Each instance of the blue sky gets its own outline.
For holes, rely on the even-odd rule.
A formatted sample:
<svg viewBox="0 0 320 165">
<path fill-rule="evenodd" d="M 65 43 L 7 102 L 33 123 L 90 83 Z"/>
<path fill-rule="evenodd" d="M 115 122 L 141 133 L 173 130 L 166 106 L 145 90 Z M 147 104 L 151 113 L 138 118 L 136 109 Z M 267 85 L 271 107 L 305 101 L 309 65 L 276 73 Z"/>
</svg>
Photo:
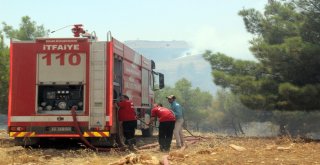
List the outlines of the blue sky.
<svg viewBox="0 0 320 165">
<path fill-rule="evenodd" d="M 245 29 L 242 19 L 237 13 L 244 8 L 254 8 L 261 11 L 268 0 L 164 0 L 93 0 L 87 1 L 77 0 L 57 0 L 53 1 L 35 0 L 1 0 L 0 13 L 0 21 L 18 28 L 21 21 L 21 17 L 27 15 L 39 25 L 44 25 L 46 29 L 54 30 L 69 25 L 81 23 L 90 32 L 95 31 L 100 40 L 106 40 L 106 33 L 110 30 L 115 38 L 121 41 L 141 39 L 140 40 L 164 41 L 179 40 L 184 40 L 190 43 L 193 47 L 195 53 L 201 52 L 208 49 L 215 52 L 219 51 L 236 58 L 247 59 L 253 59 L 248 49 L 249 45 L 248 42 L 252 37 Z M 51 37 L 72 37 L 69 27 L 49 35 Z"/>
</svg>

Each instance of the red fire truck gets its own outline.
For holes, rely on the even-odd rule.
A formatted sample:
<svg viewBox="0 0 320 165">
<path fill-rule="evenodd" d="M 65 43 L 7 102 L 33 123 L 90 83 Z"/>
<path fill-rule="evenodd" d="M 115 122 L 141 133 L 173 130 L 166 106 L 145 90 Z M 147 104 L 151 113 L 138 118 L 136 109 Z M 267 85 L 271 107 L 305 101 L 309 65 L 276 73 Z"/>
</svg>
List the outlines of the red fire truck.
<svg viewBox="0 0 320 165">
<path fill-rule="evenodd" d="M 115 39 L 108 33 L 108 41 L 98 41 L 94 39 L 93 34 L 88 37 L 78 37 L 85 32 L 80 25 L 76 25 L 72 30 L 74 34 L 75 38 L 39 38 L 33 41 L 18 41 L 12 40 L 10 44 L 10 74 L 8 120 L 8 130 L 10 137 L 14 137 L 17 143 L 23 145 L 29 145 L 36 144 L 40 139 L 51 138 L 78 138 L 83 137 L 94 144 L 111 145 L 113 136 L 118 134 L 117 109 L 113 106 L 121 94 L 126 94 L 133 102 L 140 121 L 140 127 L 143 134 L 147 136 L 151 129 L 146 126 L 144 122 L 148 119 L 148 113 L 154 101 L 154 91 L 164 87 L 164 75 L 155 71 L 155 63 L 136 52 L 124 44 Z M 73 108 L 75 113 L 71 112 Z"/>
</svg>

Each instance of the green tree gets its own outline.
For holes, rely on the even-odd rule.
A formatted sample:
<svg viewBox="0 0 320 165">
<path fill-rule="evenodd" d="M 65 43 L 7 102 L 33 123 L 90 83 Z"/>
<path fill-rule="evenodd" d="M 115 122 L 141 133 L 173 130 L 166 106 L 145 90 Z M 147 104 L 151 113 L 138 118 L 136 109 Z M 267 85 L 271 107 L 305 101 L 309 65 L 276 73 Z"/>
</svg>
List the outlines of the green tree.
<svg viewBox="0 0 320 165">
<path fill-rule="evenodd" d="M 303 25 L 302 26 L 301 35 L 304 40 L 318 45 L 320 44 L 320 1 L 318 0 L 294 0 L 294 2 L 298 8 L 303 12 L 300 13 L 306 16 L 306 19 Z"/>
<path fill-rule="evenodd" d="M 319 54 L 320 50 L 319 39 L 319 0 L 297 0 L 293 1 L 274 1 L 266 5 L 264 14 L 254 9 L 243 9 L 238 13 L 243 19 L 248 32 L 255 36 L 250 42 L 251 45 L 250 50 L 258 61 L 251 61 L 237 60 L 220 53 L 213 53 L 208 51 L 202 56 L 212 65 L 212 74 L 214 78 L 214 82 L 218 85 L 229 89 L 239 97 L 242 103 L 246 106 L 256 110 L 276 110 L 285 111 L 289 110 L 310 111 L 320 109 L 320 103 L 318 99 L 320 96 L 320 58 Z M 278 115 L 278 122 L 283 132 L 285 123 L 287 123 L 285 115 Z"/>
<path fill-rule="evenodd" d="M 37 26 L 36 22 L 30 20 L 32 19 L 28 16 L 24 16 L 21 20 L 20 26 L 18 29 L 14 29 L 12 26 L 8 25 L 4 22 L 2 24 L 3 26 L 1 31 L 0 29 L 0 112 L 3 113 L 7 113 L 8 93 L 9 68 L 9 50 L 8 46 L 5 45 L 4 40 L 4 35 L 8 38 L 13 38 L 21 40 L 32 40 L 38 37 L 43 37 L 48 36 L 49 30 L 45 30 L 44 26 L 43 25 Z"/>
<path fill-rule="evenodd" d="M 4 43 L 4 38 L 0 30 L 0 113 L 5 113 L 7 112 L 8 96 L 8 89 L 9 71 L 9 49 Z"/>
<path fill-rule="evenodd" d="M 176 82 L 174 87 L 167 87 L 160 91 L 156 92 L 156 102 L 159 102 L 163 104 L 167 107 L 170 107 L 166 98 L 166 96 L 173 94 L 177 97 L 177 102 L 179 102 L 183 108 L 184 112 L 184 117 L 187 124 L 197 130 L 200 130 L 201 124 L 202 124 L 204 120 L 202 119 L 206 118 L 208 110 L 211 106 L 212 99 L 212 95 L 208 92 L 203 92 L 198 88 L 192 88 L 192 86 L 191 82 L 184 78 Z"/>
<path fill-rule="evenodd" d="M 248 31 L 256 36 L 251 42 L 250 50 L 259 62 L 236 60 L 221 53 L 213 53 L 208 51 L 204 54 L 204 58 L 211 63 L 215 83 L 226 88 L 230 88 L 232 92 L 239 94 L 241 100 L 243 104 L 253 109 L 272 110 L 318 110 L 320 106 L 320 102 L 316 100 L 320 95 L 320 71 L 320 58 L 319 53 L 320 49 L 319 45 L 304 40 L 301 36 L 302 29 L 308 15 L 301 12 L 294 3 L 288 2 L 275 2 L 266 5 L 264 15 L 254 9 L 245 9 L 239 12 L 243 19 Z"/>
<path fill-rule="evenodd" d="M 43 37 L 48 36 L 49 32 L 49 30 L 46 30 L 43 25 L 39 25 L 39 27 L 36 22 L 31 20 L 32 19 L 28 16 L 23 16 L 21 20 L 20 26 L 19 29 L 14 29 L 12 26 L 8 25 L 4 22 L 2 23 L 3 25 L 3 30 L 8 38 L 13 38 L 21 40 L 33 40 L 37 38 L 38 37 Z"/>
<path fill-rule="evenodd" d="M 227 90 L 219 90 L 215 98 L 214 96 L 214 101 L 212 107 L 209 112 L 207 117 L 205 120 L 205 128 L 210 128 L 211 131 L 218 132 L 223 132 L 229 130 L 227 133 L 231 133 L 231 129 L 235 135 L 244 134 L 243 128 L 243 124 L 254 121 L 263 121 L 266 115 L 264 111 L 254 111 L 250 110 L 242 104 L 238 97 L 231 92 Z"/>
</svg>

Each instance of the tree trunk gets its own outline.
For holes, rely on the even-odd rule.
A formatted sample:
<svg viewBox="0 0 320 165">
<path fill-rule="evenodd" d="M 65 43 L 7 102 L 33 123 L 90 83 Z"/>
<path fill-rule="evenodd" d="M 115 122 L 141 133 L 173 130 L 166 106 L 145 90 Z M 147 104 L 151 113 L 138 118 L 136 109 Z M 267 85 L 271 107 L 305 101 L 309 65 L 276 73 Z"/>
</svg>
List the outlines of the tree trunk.
<svg viewBox="0 0 320 165">
<path fill-rule="evenodd" d="M 279 126 L 280 136 L 284 136 L 289 135 L 286 133 L 288 133 L 285 127 L 286 125 L 286 119 L 283 113 L 281 112 L 278 123 L 279 123 Z"/>
<path fill-rule="evenodd" d="M 285 127 L 285 124 L 282 120 L 281 122 L 280 120 L 279 125 L 280 136 L 283 136 L 287 135 Z"/>
<path fill-rule="evenodd" d="M 238 136 L 238 132 L 237 134 L 238 131 L 234 122 L 234 118 L 232 117 L 231 123 L 234 130 L 235 135 Z"/>
<path fill-rule="evenodd" d="M 196 131 L 199 132 L 201 132 L 198 130 L 200 130 L 199 126 L 199 122 L 196 122 Z"/>
<path fill-rule="evenodd" d="M 238 123 L 238 127 L 241 134 L 244 135 L 245 134 L 240 123 L 241 122 L 236 122 Z"/>
</svg>

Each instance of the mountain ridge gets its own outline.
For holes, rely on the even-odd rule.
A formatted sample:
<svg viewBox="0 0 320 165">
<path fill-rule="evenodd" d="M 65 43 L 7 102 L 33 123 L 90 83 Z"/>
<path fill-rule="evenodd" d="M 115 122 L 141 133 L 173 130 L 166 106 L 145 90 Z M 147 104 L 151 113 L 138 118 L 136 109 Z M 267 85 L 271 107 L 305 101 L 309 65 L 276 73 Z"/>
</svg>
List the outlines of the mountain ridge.
<svg viewBox="0 0 320 165">
<path fill-rule="evenodd" d="M 185 78 L 192 83 L 193 88 L 199 87 L 202 91 L 206 91 L 214 95 L 216 94 L 217 86 L 213 82 L 211 74 L 211 67 L 209 63 L 203 59 L 202 54 L 191 54 L 193 48 L 185 41 L 158 41 L 136 40 L 129 40 L 124 43 L 139 53 L 143 54 L 146 57 L 155 61 L 156 65 L 156 70 L 164 74 L 165 76 L 165 83 L 169 86 L 173 86 L 179 79 Z"/>
</svg>

